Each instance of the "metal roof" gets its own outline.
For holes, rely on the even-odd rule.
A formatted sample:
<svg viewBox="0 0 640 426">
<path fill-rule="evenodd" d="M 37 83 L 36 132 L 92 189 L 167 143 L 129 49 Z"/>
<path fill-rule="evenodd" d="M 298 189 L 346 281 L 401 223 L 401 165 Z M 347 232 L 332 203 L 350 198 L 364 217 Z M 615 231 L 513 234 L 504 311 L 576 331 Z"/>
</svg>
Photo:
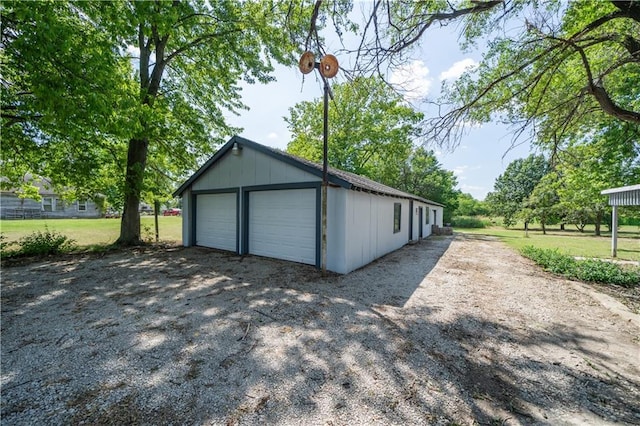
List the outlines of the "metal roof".
<svg viewBox="0 0 640 426">
<path fill-rule="evenodd" d="M 609 205 L 614 206 L 640 206 L 640 184 L 633 185 L 608 189 L 601 191 L 601 195 L 609 195 Z"/>
<path fill-rule="evenodd" d="M 173 196 L 181 196 L 184 191 L 210 167 L 227 153 L 233 146 L 236 142 L 241 147 L 245 146 L 256 150 L 286 163 L 292 165 L 317 176 L 322 177 L 322 165 L 293 155 L 280 150 L 262 145 L 239 136 L 234 136 L 224 145 L 197 171 L 174 192 Z M 329 167 L 328 170 L 328 177 L 329 183 L 340 186 L 347 189 L 356 190 L 401 198 L 411 199 L 433 205 L 444 207 L 444 205 L 415 195 L 404 192 L 352 173 Z"/>
</svg>

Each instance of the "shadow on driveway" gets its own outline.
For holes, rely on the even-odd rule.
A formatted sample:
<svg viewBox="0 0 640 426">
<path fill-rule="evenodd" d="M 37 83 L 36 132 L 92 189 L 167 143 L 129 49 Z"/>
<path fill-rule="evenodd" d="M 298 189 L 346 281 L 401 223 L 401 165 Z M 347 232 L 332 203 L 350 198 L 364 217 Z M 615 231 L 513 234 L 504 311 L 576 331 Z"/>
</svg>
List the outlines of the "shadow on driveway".
<svg viewBox="0 0 640 426">
<path fill-rule="evenodd" d="M 528 348 L 562 348 L 596 363 L 609 355 L 588 349 L 595 339 L 568 324 L 557 324 L 536 333 L 463 311 L 450 322 L 437 319 L 442 302 L 430 304 L 430 290 L 456 277 L 440 278 L 439 262 L 463 241 L 446 236 L 407 246 L 351 274 L 324 278 L 312 267 L 250 256 L 245 258 L 201 248 L 128 251 L 96 257 L 67 258 L 2 270 L 2 423 L 174 424 L 205 424 L 326 423 L 343 424 L 530 423 L 545 424 L 618 421 L 640 423 L 638 372 L 628 379 L 608 370 L 587 372 L 569 362 L 531 357 Z"/>
</svg>

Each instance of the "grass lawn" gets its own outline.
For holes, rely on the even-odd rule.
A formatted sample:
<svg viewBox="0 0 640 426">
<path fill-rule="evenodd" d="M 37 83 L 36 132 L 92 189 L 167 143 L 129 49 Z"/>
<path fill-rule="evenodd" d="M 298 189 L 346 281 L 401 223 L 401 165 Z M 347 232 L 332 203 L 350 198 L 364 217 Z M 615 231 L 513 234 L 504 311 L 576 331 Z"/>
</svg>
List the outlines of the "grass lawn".
<svg viewBox="0 0 640 426">
<path fill-rule="evenodd" d="M 81 247 L 87 247 L 95 245 L 106 245 L 115 242 L 119 235 L 121 219 L 35 219 L 31 220 L 0 220 L 0 231 L 6 242 L 17 241 L 22 237 L 37 231 L 43 231 L 47 228 L 75 240 L 76 244 Z M 182 242 L 181 217 L 169 216 L 159 216 L 159 236 L 161 241 L 178 243 Z M 154 216 L 141 216 L 141 231 L 143 239 L 155 239 Z"/>
<path fill-rule="evenodd" d="M 513 248 L 519 249 L 528 245 L 545 249 L 558 249 L 560 252 L 574 256 L 580 256 L 592 258 L 611 258 L 611 236 L 608 231 L 599 237 L 593 235 L 593 228 L 586 228 L 584 233 L 568 229 L 567 231 L 561 231 L 555 228 L 547 231 L 545 236 L 540 229 L 529 230 L 527 237 L 523 228 L 506 229 L 502 227 L 492 227 L 476 229 L 454 229 L 458 232 L 469 234 L 495 236 Z M 621 226 L 618 235 L 618 259 L 640 261 L 640 228 L 636 226 Z"/>
</svg>

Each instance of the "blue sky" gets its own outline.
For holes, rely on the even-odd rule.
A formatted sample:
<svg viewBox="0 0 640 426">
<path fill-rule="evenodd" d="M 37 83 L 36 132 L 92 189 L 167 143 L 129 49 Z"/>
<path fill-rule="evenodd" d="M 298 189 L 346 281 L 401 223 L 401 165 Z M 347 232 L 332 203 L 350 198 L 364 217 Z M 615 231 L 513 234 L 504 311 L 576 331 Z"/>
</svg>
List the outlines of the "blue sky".
<svg viewBox="0 0 640 426">
<path fill-rule="evenodd" d="M 240 115 L 228 117 L 230 124 L 244 129 L 241 135 L 257 142 L 285 150 L 291 136 L 283 117 L 289 116 L 289 109 L 299 102 L 306 100 L 320 99 L 323 88 L 313 72 L 304 78 L 296 67 L 289 68 L 278 66 L 274 74 L 276 81 L 266 85 L 258 84 L 253 85 L 243 84 L 243 102 L 249 107 L 249 111 L 240 111 Z M 453 171 L 458 179 L 458 188 L 473 195 L 476 199 L 483 199 L 493 187 L 494 180 L 502 173 L 510 162 L 518 158 L 526 157 L 530 151 L 529 143 L 525 143 L 510 150 L 512 137 L 507 127 L 497 124 L 488 124 L 469 129 L 457 147 L 449 149 L 427 142 L 427 148 L 433 149 L 444 168 Z M 426 33 L 421 46 L 402 67 L 389 75 L 389 81 L 412 91 L 406 95 L 415 107 L 429 115 L 429 110 L 416 99 L 423 98 L 432 100 L 438 97 L 442 81 L 455 79 L 467 66 L 471 66 L 481 59 L 482 51 L 462 52 L 457 44 L 457 30 L 454 26 L 431 29 Z M 325 48 L 330 53 L 340 50 L 337 43 L 328 42 Z M 346 78 L 339 73 L 331 82 L 344 82 Z M 349 60 L 336 55 L 339 61 Z"/>
</svg>

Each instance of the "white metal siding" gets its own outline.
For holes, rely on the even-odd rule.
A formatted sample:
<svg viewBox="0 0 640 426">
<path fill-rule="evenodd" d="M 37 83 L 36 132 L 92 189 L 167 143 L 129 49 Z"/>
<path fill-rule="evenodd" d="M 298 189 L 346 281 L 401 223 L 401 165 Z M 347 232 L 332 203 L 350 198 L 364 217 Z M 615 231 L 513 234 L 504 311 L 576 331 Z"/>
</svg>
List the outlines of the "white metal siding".
<svg viewBox="0 0 640 426">
<path fill-rule="evenodd" d="M 196 245 L 226 250 L 235 252 L 237 245 L 236 241 L 237 237 L 236 227 L 237 223 L 236 197 L 236 193 L 223 193 L 219 194 L 201 194 L 197 195 L 196 208 Z"/>
<path fill-rule="evenodd" d="M 378 258 L 405 245 L 409 241 L 408 229 L 410 217 L 409 206 L 409 200 L 377 195 L 354 191 L 348 191 L 346 207 L 346 266 L 345 271 L 337 271 L 342 273 L 346 273 L 365 265 Z M 401 232 L 393 233 L 394 203 L 401 203 Z"/>
<path fill-rule="evenodd" d="M 630 190 L 622 192 L 615 193 L 609 194 L 609 205 L 614 206 L 640 206 L 640 188 L 635 190 Z"/>
<path fill-rule="evenodd" d="M 257 191 L 249 193 L 249 253 L 259 255 L 315 265 L 316 261 L 316 189 L 290 189 L 286 190 Z"/>
<path fill-rule="evenodd" d="M 334 272 L 343 273 L 348 272 L 346 262 L 345 248 L 346 242 L 346 203 L 348 190 L 336 187 L 328 187 L 327 217 L 327 269 Z"/>
</svg>

